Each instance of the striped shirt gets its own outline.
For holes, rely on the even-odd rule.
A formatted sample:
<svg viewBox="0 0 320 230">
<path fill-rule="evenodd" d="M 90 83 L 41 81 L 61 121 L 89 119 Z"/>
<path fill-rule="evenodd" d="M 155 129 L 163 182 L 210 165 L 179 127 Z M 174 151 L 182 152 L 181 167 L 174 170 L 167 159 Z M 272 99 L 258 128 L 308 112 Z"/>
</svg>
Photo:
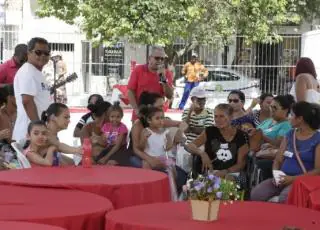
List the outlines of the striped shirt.
<svg viewBox="0 0 320 230">
<path fill-rule="evenodd" d="M 192 112 L 189 119 L 189 123 L 188 124 L 190 128 L 203 128 L 203 130 L 207 127 L 213 126 L 214 124 L 214 120 L 213 111 L 207 108 L 206 108 L 199 114 L 194 113 L 196 112 Z M 187 138 L 187 143 L 189 143 L 191 142 L 198 137 L 198 134 L 190 132 L 186 132 L 185 134 Z M 186 121 L 188 117 L 189 111 L 189 109 L 185 109 L 182 115 L 182 121 Z"/>
</svg>

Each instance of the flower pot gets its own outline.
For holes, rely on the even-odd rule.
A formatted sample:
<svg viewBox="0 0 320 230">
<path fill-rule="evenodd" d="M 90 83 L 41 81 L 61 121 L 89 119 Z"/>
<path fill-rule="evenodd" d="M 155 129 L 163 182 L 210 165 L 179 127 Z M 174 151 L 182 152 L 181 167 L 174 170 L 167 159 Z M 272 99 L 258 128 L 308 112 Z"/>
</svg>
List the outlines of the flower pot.
<svg viewBox="0 0 320 230">
<path fill-rule="evenodd" d="M 206 221 L 213 221 L 218 219 L 218 216 L 220 204 L 220 200 L 211 201 L 191 200 L 192 216 L 193 220 Z"/>
</svg>

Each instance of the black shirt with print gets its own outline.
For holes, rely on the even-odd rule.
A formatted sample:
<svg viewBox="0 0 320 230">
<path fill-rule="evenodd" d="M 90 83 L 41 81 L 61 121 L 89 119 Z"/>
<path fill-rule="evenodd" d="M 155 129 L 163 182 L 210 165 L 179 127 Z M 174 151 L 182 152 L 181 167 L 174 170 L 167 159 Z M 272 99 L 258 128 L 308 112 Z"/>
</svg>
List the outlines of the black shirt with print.
<svg viewBox="0 0 320 230">
<path fill-rule="evenodd" d="M 205 150 L 208 155 L 213 162 L 212 164 L 214 170 L 220 170 L 227 169 L 231 167 L 237 163 L 238 151 L 243 145 L 247 144 L 248 137 L 246 137 L 247 134 L 242 131 L 238 129 L 233 139 L 229 142 L 225 140 L 220 131 L 217 127 L 212 126 L 205 129 L 206 133 L 206 137 Z"/>
</svg>

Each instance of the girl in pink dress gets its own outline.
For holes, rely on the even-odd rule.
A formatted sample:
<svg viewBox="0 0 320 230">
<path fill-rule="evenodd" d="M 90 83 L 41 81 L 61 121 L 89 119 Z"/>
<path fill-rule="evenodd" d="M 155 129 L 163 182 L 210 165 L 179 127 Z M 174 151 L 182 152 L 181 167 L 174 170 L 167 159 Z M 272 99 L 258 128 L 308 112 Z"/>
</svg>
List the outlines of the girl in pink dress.
<svg viewBox="0 0 320 230">
<path fill-rule="evenodd" d="M 127 138 L 128 130 L 125 124 L 121 122 L 123 115 L 123 111 L 118 101 L 112 106 L 110 107 L 109 112 L 109 122 L 107 122 L 102 126 L 101 130 L 104 137 L 105 143 L 105 148 L 98 156 L 96 160 L 99 164 L 108 164 L 115 165 L 120 164 L 125 160 L 123 159 L 128 159 L 127 152 L 126 154 Z"/>
</svg>

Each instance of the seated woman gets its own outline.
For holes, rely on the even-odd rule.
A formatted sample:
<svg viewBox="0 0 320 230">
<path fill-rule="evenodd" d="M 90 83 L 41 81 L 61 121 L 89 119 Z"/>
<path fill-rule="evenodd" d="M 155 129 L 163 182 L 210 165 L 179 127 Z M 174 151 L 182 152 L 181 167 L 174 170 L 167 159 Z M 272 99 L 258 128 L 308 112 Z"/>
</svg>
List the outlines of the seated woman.
<svg viewBox="0 0 320 230">
<path fill-rule="evenodd" d="M 255 129 L 249 130 L 250 142 L 250 149 L 255 152 L 255 156 L 259 158 L 257 165 L 261 172 L 262 179 L 266 179 L 272 177 L 272 167 L 273 161 L 280 147 L 281 142 L 285 136 L 291 128 L 291 124 L 288 120 L 288 116 L 294 101 L 293 97 L 290 95 L 281 95 L 274 98 L 271 105 L 272 114 L 272 118 L 266 120 Z"/>
<path fill-rule="evenodd" d="M 82 147 L 73 147 L 63 143 L 59 141 L 58 132 L 67 129 L 70 122 L 70 112 L 68 108 L 65 104 L 59 103 L 52 103 L 47 110 L 42 113 L 41 120 L 45 122 L 47 126 L 48 130 L 48 145 L 54 145 L 59 152 L 67 154 L 82 154 Z M 61 155 L 61 162 L 63 165 L 70 164 L 74 164 L 73 160 L 69 158 L 62 154 Z"/>
<path fill-rule="evenodd" d="M 239 90 L 234 90 L 229 93 L 228 97 L 228 101 L 229 105 L 233 108 L 233 112 L 231 124 L 236 127 L 245 131 L 247 131 L 247 130 L 255 127 L 254 118 L 255 117 L 251 114 L 247 114 L 245 110 L 244 111 L 245 96 L 243 92 Z"/>
<path fill-rule="evenodd" d="M 299 102 L 293 106 L 293 115 L 291 119 L 291 124 L 295 129 L 290 130 L 289 132 L 283 140 L 281 144 L 280 150 L 273 164 L 273 170 L 281 170 L 285 175 L 280 177 L 279 184 L 273 179 L 269 179 L 264 181 L 253 189 L 251 193 L 251 200 L 260 201 L 267 201 L 274 196 L 279 196 L 279 202 L 285 202 L 292 183 L 298 176 L 305 175 L 320 175 L 320 133 L 316 130 L 320 128 L 320 109 L 318 105 L 305 102 Z"/>
<path fill-rule="evenodd" d="M 77 124 L 74 130 L 74 132 L 73 136 L 76 137 L 80 137 L 81 131 L 81 130 L 84 126 L 85 125 L 93 121 L 94 119 L 93 115 L 92 117 L 92 113 L 90 110 L 90 112 L 83 115 Z M 103 102 L 104 100 L 102 96 L 98 94 L 93 94 L 89 96 L 88 103 L 88 109 L 90 105 L 94 105 L 94 104 Z"/>
<path fill-rule="evenodd" d="M 96 160 L 99 164 L 125 165 L 129 165 L 129 155 L 127 152 L 127 138 L 128 130 L 125 124 L 121 122 L 124 114 L 122 109 L 120 106 L 120 102 L 115 102 L 108 110 L 108 121 L 103 124 L 101 128 L 102 136 L 102 140 L 104 143 L 104 148 L 97 157 Z"/>
<path fill-rule="evenodd" d="M 49 147 L 47 143 L 48 139 L 48 131 L 45 122 L 41 121 L 31 121 L 28 127 L 28 132 L 27 136 L 28 142 L 28 147 L 24 151 L 24 153 L 30 162 L 32 167 L 39 166 L 58 166 L 62 164 L 61 159 L 61 154 L 59 153 L 54 145 L 49 145 Z"/>
<path fill-rule="evenodd" d="M 233 108 L 227 104 L 220 104 L 215 107 L 214 112 L 215 126 L 205 128 L 205 130 L 191 143 L 186 146 L 186 149 L 191 153 L 200 157 L 199 161 L 195 162 L 195 173 L 204 173 L 208 170 L 214 170 L 215 174 L 221 177 L 236 180 L 243 188 L 245 185 L 245 177 L 242 173 L 246 164 L 246 156 L 249 150 L 247 139 L 247 134 L 236 127 L 232 126 L 232 118 Z M 205 151 L 201 150 L 199 147 L 205 144 Z"/>
<path fill-rule="evenodd" d="M 8 163 L 14 158 L 15 154 L 10 144 L 11 142 L 12 133 L 16 118 L 16 113 L 17 111 L 13 85 L 6 85 L 0 88 L 0 156 L 2 156 L 4 160 L 8 161 Z"/>
<path fill-rule="evenodd" d="M 249 114 L 251 113 L 253 115 L 254 119 L 254 123 L 256 127 L 260 125 L 261 123 L 267 119 L 271 118 L 271 108 L 270 106 L 273 100 L 273 95 L 268 93 L 264 93 L 257 99 L 253 99 L 251 104 L 249 108 L 245 111 Z M 260 107 L 260 110 L 253 110 L 253 109 L 258 103 Z"/>
<path fill-rule="evenodd" d="M 81 141 L 82 143 L 84 138 L 89 138 L 91 139 L 92 147 L 92 157 L 94 161 L 95 162 L 100 153 L 105 149 L 106 145 L 106 141 L 101 129 L 104 124 L 109 121 L 108 111 L 111 106 L 112 105 L 108 102 L 104 101 L 99 103 L 89 105 L 88 107 L 91 112 L 93 117 L 94 117 L 94 121 L 90 123 L 85 125 L 82 129 L 80 135 Z"/>
<path fill-rule="evenodd" d="M 256 129 L 252 129 L 248 132 L 250 136 L 255 136 L 255 142 L 250 146 L 252 150 L 257 151 L 259 150 L 262 144 L 266 143 L 279 149 L 282 139 L 291 128 L 291 124 L 288 120 L 288 116 L 290 112 L 291 108 L 294 103 L 294 98 L 290 95 L 281 95 L 274 98 L 271 105 L 272 117 L 262 122 Z M 275 155 L 271 156 L 272 159 Z"/>
</svg>

